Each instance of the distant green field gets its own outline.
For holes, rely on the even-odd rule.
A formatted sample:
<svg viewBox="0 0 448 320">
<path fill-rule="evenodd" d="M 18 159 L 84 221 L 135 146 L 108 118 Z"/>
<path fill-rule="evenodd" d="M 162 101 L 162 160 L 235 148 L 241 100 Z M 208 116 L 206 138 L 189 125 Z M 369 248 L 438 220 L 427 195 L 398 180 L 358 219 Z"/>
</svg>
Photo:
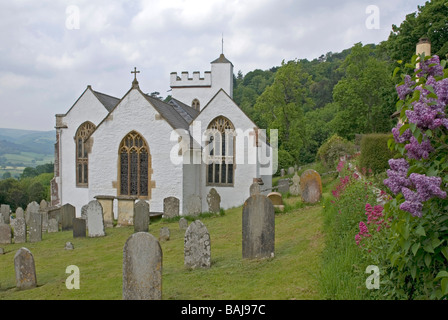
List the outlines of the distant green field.
<svg viewBox="0 0 448 320">
<path fill-rule="evenodd" d="M 0 157 L 5 158 L 7 163 L 11 163 L 12 165 L 5 166 L 0 166 L 0 180 L 4 173 L 9 172 L 12 177 L 18 177 L 23 171 L 25 167 L 36 167 L 37 165 L 41 165 L 54 162 L 54 155 L 33 153 L 34 152 L 22 152 L 19 154 L 5 154 Z"/>
</svg>

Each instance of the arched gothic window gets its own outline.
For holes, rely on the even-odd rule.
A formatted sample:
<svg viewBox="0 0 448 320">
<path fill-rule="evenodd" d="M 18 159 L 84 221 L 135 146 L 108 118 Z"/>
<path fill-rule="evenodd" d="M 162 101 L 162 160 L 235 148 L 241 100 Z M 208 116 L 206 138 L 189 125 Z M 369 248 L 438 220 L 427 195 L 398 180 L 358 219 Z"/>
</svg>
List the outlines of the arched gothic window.
<svg viewBox="0 0 448 320">
<path fill-rule="evenodd" d="M 122 195 L 135 196 L 147 198 L 150 196 L 149 183 L 149 179 L 150 157 L 148 145 L 144 139 L 139 133 L 132 131 L 122 139 L 119 149 L 119 176 L 120 186 L 119 194 Z"/>
<path fill-rule="evenodd" d="M 192 108 L 193 108 L 198 111 L 200 111 L 200 103 L 198 99 L 194 99 L 192 102 Z"/>
<path fill-rule="evenodd" d="M 80 125 L 77 131 L 75 136 L 76 152 L 76 185 L 79 187 L 88 187 L 88 152 L 86 143 L 86 139 L 95 129 L 95 125 L 88 121 Z"/>
<path fill-rule="evenodd" d="M 208 156 L 207 169 L 206 176 L 207 174 L 207 185 L 228 186 L 233 186 L 234 180 L 234 162 L 235 152 L 234 148 L 235 142 L 235 130 L 231 121 L 223 116 L 219 116 L 212 121 L 209 125 L 206 133 L 208 137 L 207 152 Z"/>
</svg>

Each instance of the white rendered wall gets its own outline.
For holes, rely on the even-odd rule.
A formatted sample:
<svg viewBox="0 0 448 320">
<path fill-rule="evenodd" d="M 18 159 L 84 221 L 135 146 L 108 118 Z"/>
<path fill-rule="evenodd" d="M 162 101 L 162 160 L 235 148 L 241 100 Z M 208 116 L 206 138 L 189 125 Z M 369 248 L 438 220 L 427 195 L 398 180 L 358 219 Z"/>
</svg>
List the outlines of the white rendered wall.
<svg viewBox="0 0 448 320">
<path fill-rule="evenodd" d="M 78 129 L 85 121 L 89 121 L 97 126 L 100 122 L 108 113 L 104 106 L 98 100 L 90 89 L 87 89 L 78 100 L 68 113 L 62 118 L 62 122 L 68 127 L 61 130 L 60 141 L 60 188 L 61 192 L 60 197 L 61 205 L 69 203 L 76 207 L 76 215 L 81 216 L 81 207 L 89 202 L 89 192 L 87 187 L 76 187 L 76 144 L 74 138 Z"/>
<path fill-rule="evenodd" d="M 97 195 L 103 195 L 118 196 L 117 188 L 119 157 L 118 159 L 119 146 L 123 138 L 130 132 L 134 130 L 142 135 L 148 144 L 151 157 L 151 166 L 152 170 L 151 181 L 155 181 L 155 188 L 151 189 L 150 211 L 155 212 L 163 212 L 163 199 L 170 196 L 177 197 L 180 201 L 180 208 L 182 208 L 182 164 L 175 164 L 170 161 L 170 153 L 177 143 L 177 134 L 174 142 L 169 140 L 173 129 L 164 119 L 157 116 L 161 120 L 156 120 L 157 111 L 143 96 L 139 90 L 133 88 L 122 100 L 110 115 L 97 129 L 92 136 L 93 140 L 92 151 L 89 155 L 90 167 L 89 176 L 90 180 L 89 189 L 89 198 L 93 199 Z"/>
</svg>

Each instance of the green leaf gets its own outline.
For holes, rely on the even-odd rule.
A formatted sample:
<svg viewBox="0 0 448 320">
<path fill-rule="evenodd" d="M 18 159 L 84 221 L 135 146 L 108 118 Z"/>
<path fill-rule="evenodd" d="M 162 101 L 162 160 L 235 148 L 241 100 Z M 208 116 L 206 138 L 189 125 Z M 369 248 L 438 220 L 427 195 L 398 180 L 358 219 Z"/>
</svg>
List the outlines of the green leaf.
<svg viewBox="0 0 448 320">
<path fill-rule="evenodd" d="M 422 226 L 418 226 L 415 232 L 418 235 L 422 236 L 426 236 L 426 234 L 424 228 Z"/>
<path fill-rule="evenodd" d="M 416 266 L 414 265 L 411 269 L 411 275 L 413 279 L 415 279 L 417 270 Z"/>
<path fill-rule="evenodd" d="M 415 256 L 417 252 L 420 247 L 420 243 L 415 243 L 412 247 L 411 249 L 413 254 L 415 255 L 413 256 Z"/>
<path fill-rule="evenodd" d="M 397 73 L 400 69 L 400 67 L 396 67 L 393 72 L 392 78 L 393 77 L 395 77 Z"/>
<path fill-rule="evenodd" d="M 416 124 L 414 123 L 409 123 L 409 128 L 411 129 L 412 133 L 414 133 L 416 129 Z M 400 134 L 401 132 L 402 134 L 401 129 L 402 128 L 406 125 L 404 125 L 400 128 Z"/>
<path fill-rule="evenodd" d="M 445 248 L 441 249 L 441 251 L 445 258 L 446 259 L 448 260 L 448 247 L 443 247 Z"/>
<path fill-rule="evenodd" d="M 430 253 L 434 253 L 434 251 L 431 243 L 427 243 L 423 248 L 425 251 Z"/>
<path fill-rule="evenodd" d="M 430 254 L 426 254 L 424 260 L 427 267 L 429 267 L 431 263 L 431 256 Z"/>
<path fill-rule="evenodd" d="M 444 270 L 443 270 L 439 272 L 435 278 L 435 280 L 439 279 L 440 278 L 447 278 L 448 276 L 448 272 Z"/>
<path fill-rule="evenodd" d="M 437 238 L 433 238 L 431 244 L 432 244 L 432 248 L 436 248 L 444 241 L 441 241 L 441 240 Z"/>
<path fill-rule="evenodd" d="M 448 278 L 443 278 L 441 282 L 441 287 L 443 295 L 447 295 L 448 293 Z"/>
</svg>

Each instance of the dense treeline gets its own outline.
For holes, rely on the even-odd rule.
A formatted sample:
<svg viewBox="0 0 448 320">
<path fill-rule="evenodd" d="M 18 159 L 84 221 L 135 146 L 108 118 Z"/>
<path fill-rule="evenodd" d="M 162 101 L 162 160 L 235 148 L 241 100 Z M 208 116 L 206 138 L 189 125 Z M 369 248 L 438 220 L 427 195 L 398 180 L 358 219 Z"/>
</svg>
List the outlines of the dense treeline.
<svg viewBox="0 0 448 320">
<path fill-rule="evenodd" d="M 240 70 L 234 80 L 234 99 L 261 129 L 278 129 L 279 145 L 279 169 L 295 164 L 303 164 L 315 161 L 318 148 L 329 138 L 335 134 L 353 142 L 356 134 L 379 133 L 390 132 L 396 120 L 391 117 L 396 110 L 395 103 L 397 99 L 395 84 L 401 81 L 401 75 L 397 74 L 393 78 L 393 72 L 399 61 L 409 62 L 417 43 L 421 37 L 426 37 L 432 42 L 432 53 L 444 58 L 448 51 L 448 9 L 443 0 L 435 0 L 418 7 L 417 12 L 409 14 L 400 26 L 393 25 L 389 38 L 378 45 L 357 43 L 352 47 L 339 53 L 329 52 L 311 61 L 300 59 L 281 63 L 280 67 L 274 67 L 268 70 L 255 70 L 243 75 Z"/>
</svg>

